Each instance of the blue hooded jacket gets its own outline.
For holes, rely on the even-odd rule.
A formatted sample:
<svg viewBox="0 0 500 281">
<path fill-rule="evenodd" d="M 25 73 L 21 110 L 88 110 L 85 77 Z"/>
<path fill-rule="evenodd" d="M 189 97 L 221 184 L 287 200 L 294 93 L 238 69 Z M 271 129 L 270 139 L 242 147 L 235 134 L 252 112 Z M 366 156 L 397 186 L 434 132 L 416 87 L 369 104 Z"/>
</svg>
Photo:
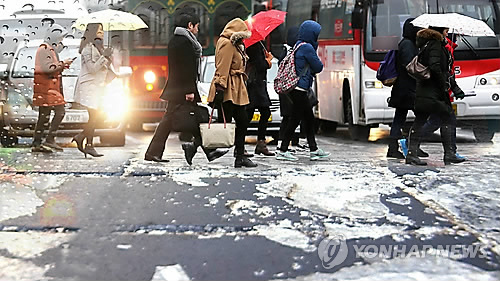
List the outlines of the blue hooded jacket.
<svg viewBox="0 0 500 281">
<path fill-rule="evenodd" d="M 309 89 L 312 85 L 314 79 L 314 75 L 322 71 L 323 69 L 323 65 L 316 52 L 318 45 L 318 39 L 321 29 L 321 25 L 314 21 L 310 20 L 306 20 L 300 26 L 298 34 L 298 40 L 296 45 L 303 42 L 307 43 L 303 45 L 295 52 L 295 64 L 296 72 L 298 76 L 302 75 L 297 86 L 303 89 Z M 303 69 L 309 64 L 309 69 L 304 73 L 302 73 Z"/>
</svg>

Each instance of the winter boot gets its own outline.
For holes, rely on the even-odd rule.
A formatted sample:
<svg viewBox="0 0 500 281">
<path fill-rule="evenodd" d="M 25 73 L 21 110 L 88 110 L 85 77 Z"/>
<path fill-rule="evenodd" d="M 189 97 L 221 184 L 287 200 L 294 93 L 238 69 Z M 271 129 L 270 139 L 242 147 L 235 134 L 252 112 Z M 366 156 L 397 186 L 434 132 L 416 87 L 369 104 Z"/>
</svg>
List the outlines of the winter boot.
<svg viewBox="0 0 500 281">
<path fill-rule="evenodd" d="M 235 160 L 235 165 L 234 163 L 235 168 L 248 167 L 257 167 L 257 164 L 253 163 L 251 160 L 244 156 L 237 156 Z"/>
<path fill-rule="evenodd" d="M 255 154 L 258 155 L 262 154 L 265 156 L 272 156 L 276 155 L 272 152 L 270 152 L 264 140 L 259 140 L 257 143 L 255 150 Z"/>
<path fill-rule="evenodd" d="M 399 150 L 398 142 L 396 139 L 392 139 L 391 137 L 388 147 L 387 156 L 388 158 L 405 159 L 405 156 Z"/>
<path fill-rule="evenodd" d="M 197 147 L 193 144 L 195 143 L 183 143 L 182 146 L 183 151 L 184 149 L 185 158 L 188 164 L 191 165 L 192 165 L 192 160 L 194 157 L 197 151 Z"/>
<path fill-rule="evenodd" d="M 406 157 L 405 163 L 408 164 L 422 166 L 428 165 L 426 164 L 428 163 L 422 160 L 418 157 L 418 152 L 420 143 L 420 139 L 417 134 L 412 128 L 410 133 L 409 140 L 409 147 L 408 154 Z"/>
<path fill-rule="evenodd" d="M 451 129 L 449 125 L 446 125 L 441 127 L 441 139 L 444 151 L 444 158 L 443 158 L 445 165 L 448 165 L 454 163 L 460 163 L 465 161 L 465 159 L 463 158 L 457 157 L 456 151 L 453 147 L 451 140 Z"/>
</svg>

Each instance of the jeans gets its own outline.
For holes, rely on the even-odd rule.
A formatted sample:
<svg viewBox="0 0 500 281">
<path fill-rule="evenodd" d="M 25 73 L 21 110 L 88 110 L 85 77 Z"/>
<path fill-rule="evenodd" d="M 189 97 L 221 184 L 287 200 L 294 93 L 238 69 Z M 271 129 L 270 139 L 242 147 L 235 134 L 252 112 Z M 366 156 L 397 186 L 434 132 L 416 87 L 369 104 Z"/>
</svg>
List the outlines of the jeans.
<svg viewBox="0 0 500 281">
<path fill-rule="evenodd" d="M 37 146 L 41 145 L 42 141 L 43 132 L 47 129 L 49 130 L 46 140 L 50 142 L 54 142 L 55 134 L 65 115 L 65 109 L 64 105 L 58 105 L 56 106 L 39 106 L 39 114 L 35 129 L 33 140 L 33 146 Z M 52 109 L 54 112 L 54 117 L 50 123 L 50 116 Z"/>
<path fill-rule="evenodd" d="M 406 122 L 408 111 L 407 109 L 396 108 L 393 120 L 391 127 L 390 134 L 391 139 L 398 139 L 402 138 L 402 135 L 401 130 Z"/>
<path fill-rule="evenodd" d="M 293 90 L 289 95 L 293 102 L 293 108 L 291 116 L 282 141 L 280 149 L 282 152 L 286 152 L 288 150 L 288 146 L 298 125 L 302 122 L 306 135 L 310 151 L 315 151 L 318 149 L 317 144 L 315 139 L 314 124 L 315 119 L 313 111 L 311 106 L 310 106 L 308 97 L 306 92 L 297 90 Z"/>
<path fill-rule="evenodd" d="M 269 107 L 256 107 L 254 108 L 247 108 L 248 118 L 249 122 L 251 122 L 252 118 L 256 108 L 257 109 L 261 115 L 260 118 L 258 128 L 258 140 L 265 140 L 266 132 L 268 124 L 269 117 L 271 116 L 271 112 Z"/>
</svg>

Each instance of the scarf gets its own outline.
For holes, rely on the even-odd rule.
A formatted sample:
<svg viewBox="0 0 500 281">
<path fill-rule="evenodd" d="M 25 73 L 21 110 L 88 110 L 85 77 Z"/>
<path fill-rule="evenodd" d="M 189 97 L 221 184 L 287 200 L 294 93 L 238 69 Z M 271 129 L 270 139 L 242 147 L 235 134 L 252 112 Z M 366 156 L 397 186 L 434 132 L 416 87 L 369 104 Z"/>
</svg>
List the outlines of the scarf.
<svg viewBox="0 0 500 281">
<path fill-rule="evenodd" d="M 184 36 L 190 40 L 193 45 L 194 50 L 197 57 L 200 58 L 201 58 L 202 51 L 202 47 L 201 45 L 192 32 L 191 33 L 188 29 L 181 27 L 176 27 L 174 33 L 174 35 L 179 35 Z"/>
</svg>

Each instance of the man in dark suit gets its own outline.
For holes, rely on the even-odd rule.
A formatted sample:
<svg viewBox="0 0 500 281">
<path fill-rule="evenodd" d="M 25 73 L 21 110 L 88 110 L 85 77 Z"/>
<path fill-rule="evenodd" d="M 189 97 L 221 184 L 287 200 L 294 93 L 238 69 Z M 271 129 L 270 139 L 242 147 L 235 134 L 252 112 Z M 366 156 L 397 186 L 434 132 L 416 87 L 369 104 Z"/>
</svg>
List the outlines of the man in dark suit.
<svg viewBox="0 0 500 281">
<path fill-rule="evenodd" d="M 167 83 L 160 98 L 168 101 L 166 112 L 158 126 L 147 150 L 144 159 L 148 161 L 161 162 L 170 162 L 162 157 L 166 143 L 175 121 L 174 116 L 181 106 L 186 105 L 190 105 L 197 109 L 196 103 L 201 101 L 197 87 L 197 83 L 199 75 L 199 67 L 202 51 L 202 47 L 195 36 L 198 32 L 200 20 L 198 16 L 190 11 L 186 10 L 182 10 L 177 13 L 175 20 L 176 27 L 172 38 L 168 44 L 168 59 L 169 75 Z M 198 126 L 190 130 L 194 137 L 194 143 L 184 143 L 182 147 L 185 153 L 186 161 L 191 165 L 198 146 L 201 146 L 201 138 Z M 224 155 L 227 151 L 216 150 L 203 148 L 208 160 L 212 161 Z"/>
</svg>

